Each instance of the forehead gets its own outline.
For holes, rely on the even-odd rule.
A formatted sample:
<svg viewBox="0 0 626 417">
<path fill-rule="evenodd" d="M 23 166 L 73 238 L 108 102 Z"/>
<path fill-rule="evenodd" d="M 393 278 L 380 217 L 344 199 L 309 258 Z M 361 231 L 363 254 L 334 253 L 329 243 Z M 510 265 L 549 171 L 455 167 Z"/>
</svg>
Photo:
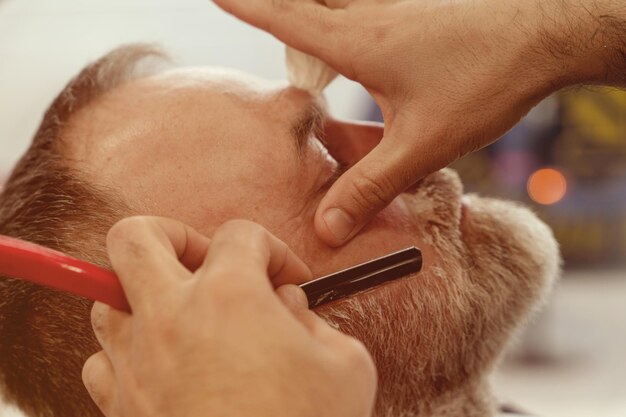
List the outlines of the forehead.
<svg viewBox="0 0 626 417">
<path fill-rule="evenodd" d="M 295 102 L 305 100 L 302 94 L 286 88 L 286 83 L 269 81 L 236 71 L 207 68 L 191 68 L 175 70 L 129 82 L 105 94 L 73 117 L 71 124 L 64 134 L 69 152 L 74 160 L 88 161 L 93 166 L 110 162 L 111 154 L 129 153 L 133 149 L 170 149 L 187 144 L 198 146 L 211 144 L 214 149 L 232 147 L 234 141 L 266 136 L 281 128 L 288 130 L 289 119 L 284 107 L 293 107 Z"/>
<path fill-rule="evenodd" d="M 265 120 L 272 119 L 273 113 L 260 111 L 260 107 L 266 107 L 278 101 L 286 86 L 285 82 L 273 82 L 235 71 L 215 68 L 189 68 L 169 71 L 154 76 L 137 79 L 122 85 L 104 94 L 73 118 L 72 125 L 78 130 L 83 128 L 91 132 L 85 139 L 92 139 L 89 143 L 82 141 L 91 148 L 106 140 L 102 137 L 111 132 L 119 133 L 133 124 L 136 130 L 143 122 L 143 130 L 157 126 L 165 133 L 173 121 L 175 127 L 181 128 L 178 122 L 192 123 L 186 127 L 191 127 L 218 121 L 223 123 L 213 123 L 214 130 L 226 125 L 229 130 L 236 127 L 225 123 L 232 119 L 240 119 L 261 116 Z M 109 141 L 114 138 L 106 137 Z M 80 146 L 81 142 L 73 145 Z"/>
<path fill-rule="evenodd" d="M 298 108 L 310 100 L 307 94 L 287 87 L 284 82 L 269 82 L 249 75 L 231 71 L 204 68 L 176 70 L 130 82 L 106 94 L 76 116 L 65 135 L 71 158 L 90 179 L 115 187 L 132 200 L 140 200 L 153 207 L 164 208 L 168 196 L 174 202 L 173 193 L 178 198 L 187 198 L 180 193 L 200 192 L 223 196 L 225 187 L 245 183 L 247 187 L 256 187 L 261 196 L 263 187 L 277 190 L 285 186 L 294 165 L 293 148 L 284 143 L 291 137 L 290 122 Z M 228 201 L 221 199 L 216 206 L 228 208 Z M 151 199 L 159 202 L 150 204 Z"/>
<path fill-rule="evenodd" d="M 288 85 L 285 81 L 273 81 L 257 77 L 251 74 L 231 69 L 215 67 L 189 67 L 170 70 L 148 77 L 141 78 L 130 84 L 137 86 L 168 88 L 183 90 L 190 89 L 196 92 L 202 91 L 217 94 L 230 95 L 250 99 L 262 97 L 274 93 L 278 90 L 283 89 Z"/>
<path fill-rule="evenodd" d="M 259 104 L 267 104 L 279 100 L 285 91 L 290 91 L 285 81 L 269 81 L 238 71 L 216 68 L 185 68 L 172 70 L 148 77 L 133 80 L 115 88 L 99 97 L 85 109 L 79 112 L 72 121 L 72 125 L 76 127 L 94 126 L 97 122 L 103 122 L 98 128 L 105 128 L 105 122 L 112 128 L 122 129 L 125 122 L 145 119 L 157 112 L 163 117 L 202 114 L 204 119 L 215 115 L 219 118 L 229 111 L 258 110 Z M 291 91 L 293 96 L 298 96 L 297 91 Z"/>
</svg>

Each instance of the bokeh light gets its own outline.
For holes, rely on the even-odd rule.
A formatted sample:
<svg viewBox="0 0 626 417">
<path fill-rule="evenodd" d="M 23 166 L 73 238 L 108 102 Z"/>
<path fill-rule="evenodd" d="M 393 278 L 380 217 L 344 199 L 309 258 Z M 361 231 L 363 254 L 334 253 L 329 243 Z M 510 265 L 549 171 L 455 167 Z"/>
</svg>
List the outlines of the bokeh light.
<svg viewBox="0 0 626 417">
<path fill-rule="evenodd" d="M 567 181 L 564 175 L 558 170 L 550 168 L 544 168 L 536 171 L 530 176 L 527 185 L 528 194 L 533 201 L 539 204 L 546 205 L 552 205 L 562 200 L 567 191 Z"/>
</svg>

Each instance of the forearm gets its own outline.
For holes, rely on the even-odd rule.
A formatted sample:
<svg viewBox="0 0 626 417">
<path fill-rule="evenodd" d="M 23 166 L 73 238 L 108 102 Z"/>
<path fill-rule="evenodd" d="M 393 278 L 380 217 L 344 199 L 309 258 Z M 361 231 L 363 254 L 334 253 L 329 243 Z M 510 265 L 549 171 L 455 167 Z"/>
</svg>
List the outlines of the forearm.
<svg viewBox="0 0 626 417">
<path fill-rule="evenodd" d="M 535 2 L 536 16 L 537 53 L 544 55 L 550 64 L 551 82 L 554 86 L 563 87 L 579 84 L 593 84 L 626 86 L 626 3 L 622 0 L 539 0 Z"/>
<path fill-rule="evenodd" d="M 608 84 L 626 86 L 626 2 L 612 0 L 606 2 L 607 9 L 605 14 L 600 16 L 599 20 L 604 27 L 606 43 L 611 45 L 607 53 L 606 59 L 607 65 L 607 73 L 603 81 Z"/>
</svg>

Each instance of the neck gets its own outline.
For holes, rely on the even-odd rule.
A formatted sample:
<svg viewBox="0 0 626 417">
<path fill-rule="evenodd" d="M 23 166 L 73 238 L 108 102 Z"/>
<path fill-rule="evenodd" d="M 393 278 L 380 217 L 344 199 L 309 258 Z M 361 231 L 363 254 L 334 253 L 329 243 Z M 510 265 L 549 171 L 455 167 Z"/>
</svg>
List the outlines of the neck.
<svg viewBox="0 0 626 417">
<path fill-rule="evenodd" d="M 396 395 L 388 403 L 384 400 L 380 399 L 373 417 L 491 417 L 495 415 L 496 407 L 488 383 L 483 379 L 470 381 L 456 388 L 437 393 L 431 390 L 419 390 L 409 396 L 403 395 L 399 399 Z"/>
<path fill-rule="evenodd" d="M 422 416 L 427 417 L 489 417 L 495 415 L 495 405 L 487 381 L 475 381 L 459 388 L 458 390 L 447 392 L 431 400 L 431 412 Z"/>
</svg>

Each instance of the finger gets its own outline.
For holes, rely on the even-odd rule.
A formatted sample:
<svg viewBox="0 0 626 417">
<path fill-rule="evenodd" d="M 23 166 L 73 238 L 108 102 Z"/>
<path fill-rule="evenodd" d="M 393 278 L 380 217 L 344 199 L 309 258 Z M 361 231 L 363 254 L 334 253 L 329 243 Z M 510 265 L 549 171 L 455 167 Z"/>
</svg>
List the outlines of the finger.
<svg viewBox="0 0 626 417">
<path fill-rule="evenodd" d="M 298 312 L 304 310 L 308 310 L 308 301 L 307 297 L 305 293 L 301 288 L 296 285 L 287 284 L 281 286 L 276 289 L 276 293 L 284 305 L 293 313 Z"/>
<path fill-rule="evenodd" d="M 95 302 L 91 312 L 91 320 L 94 333 L 100 345 L 113 361 L 117 353 L 124 350 L 120 348 L 130 343 L 130 324 L 129 320 L 131 315 L 117 310 L 99 302 Z"/>
<path fill-rule="evenodd" d="M 308 308 L 308 302 L 307 297 L 303 290 L 297 286 L 293 285 L 284 285 L 277 288 L 276 293 L 281 301 L 293 316 L 295 318 L 313 335 L 317 335 L 321 329 L 328 325 Z"/>
<path fill-rule="evenodd" d="M 276 286 L 286 283 L 299 283 L 309 281 L 312 277 L 310 270 L 291 250 L 286 244 L 258 224 L 244 220 L 234 220 L 226 223 L 218 228 L 212 237 L 208 255 L 203 266 L 201 275 L 209 275 L 218 270 L 217 279 L 244 279 L 252 285 L 257 284 L 265 285 L 270 282 Z"/>
<path fill-rule="evenodd" d="M 107 236 L 107 249 L 112 266 L 120 281 L 132 311 L 144 310 L 149 306 L 157 305 L 164 294 L 168 294 L 172 284 L 183 277 L 192 275 L 178 262 L 177 249 L 181 247 L 180 242 L 185 239 L 180 237 L 172 239 L 151 217 L 132 217 L 120 221 L 112 227 Z M 185 236 L 180 231 L 178 235 Z"/>
<path fill-rule="evenodd" d="M 307 330 L 314 338 L 326 344 L 332 343 L 336 343 L 338 339 L 347 337 L 333 328 L 315 313 L 309 309 L 307 297 L 305 293 L 300 287 L 293 285 L 284 285 L 276 289 L 276 293 L 281 301 L 290 312 Z"/>
<path fill-rule="evenodd" d="M 272 34 L 286 44 L 311 55 L 316 56 L 331 65 L 337 65 L 336 59 L 340 51 L 344 54 L 346 50 L 343 45 L 345 37 L 341 35 L 346 27 L 344 10 L 334 10 L 315 0 L 214 0 L 217 5 L 229 13 L 248 23 Z"/>
<path fill-rule="evenodd" d="M 107 236 L 107 247 L 111 263 L 121 282 L 131 307 L 142 304 L 142 300 L 152 300 L 160 294 L 166 294 L 169 285 L 182 279 L 191 277 L 191 273 L 201 265 L 208 248 L 210 240 L 183 223 L 169 219 L 157 217 L 131 217 L 121 221 L 112 227 Z"/>
<path fill-rule="evenodd" d="M 82 380 L 88 392 L 92 399 L 105 416 L 113 417 L 116 402 L 115 377 L 114 369 L 108 357 L 105 352 L 101 351 L 91 356 L 85 363 L 82 372 Z"/>
<path fill-rule="evenodd" d="M 392 200 L 422 177 L 442 167 L 440 158 L 433 158 L 433 152 L 416 138 L 416 127 L 408 124 L 402 127 L 396 126 L 387 132 L 380 144 L 339 178 L 323 198 L 316 212 L 315 219 L 315 227 L 318 237 L 330 246 L 341 246 L 348 241 L 381 210 L 389 204 Z"/>
<path fill-rule="evenodd" d="M 308 332 L 313 338 L 325 346 L 329 348 L 336 354 L 340 354 L 347 358 L 351 358 L 348 362 L 358 362 L 360 366 L 369 367 L 369 373 L 375 375 L 375 369 L 368 351 L 362 343 L 356 339 L 345 334 L 329 325 L 328 323 L 308 308 L 308 303 L 306 295 L 302 289 L 294 285 L 285 285 L 276 289 L 276 294 L 292 315 Z M 368 369 L 364 372 L 368 373 Z"/>
<path fill-rule="evenodd" d="M 384 134 L 384 125 L 379 123 L 367 122 L 348 122 L 331 119 L 326 122 L 325 127 L 324 144 L 332 157 L 345 166 L 351 166 L 357 163 L 381 142 Z"/>
</svg>

